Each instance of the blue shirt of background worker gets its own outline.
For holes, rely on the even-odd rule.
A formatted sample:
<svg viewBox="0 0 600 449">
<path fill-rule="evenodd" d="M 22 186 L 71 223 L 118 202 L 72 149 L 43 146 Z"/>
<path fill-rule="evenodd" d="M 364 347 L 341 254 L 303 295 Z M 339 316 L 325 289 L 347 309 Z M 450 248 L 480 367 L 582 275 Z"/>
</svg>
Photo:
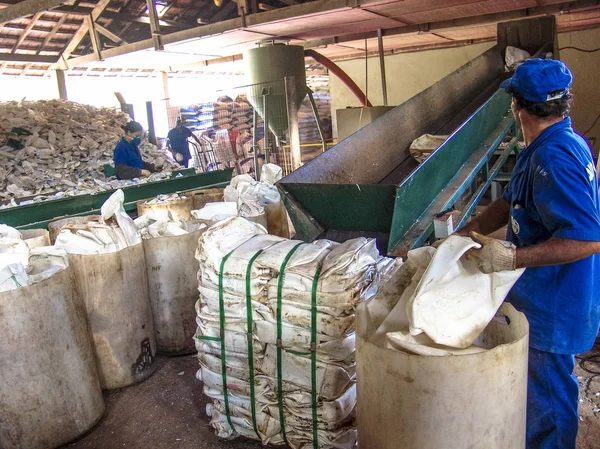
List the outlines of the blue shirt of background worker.
<svg viewBox="0 0 600 449">
<path fill-rule="evenodd" d="M 512 97 L 512 111 L 527 146 L 519 155 L 509 185 L 503 197 L 493 202 L 484 212 L 458 231 L 458 235 L 469 235 L 481 245 L 481 249 L 471 250 L 466 256 L 485 273 L 526 268 L 506 299 L 527 316 L 530 325 L 530 341 L 528 367 L 526 449 L 575 449 L 578 427 L 578 382 L 574 374 L 575 354 L 591 349 L 598 334 L 600 319 L 600 211 L 597 174 L 590 152 L 585 141 L 572 130 L 569 114 L 572 96 L 569 89 L 573 78 L 569 69 L 558 60 L 530 59 L 518 67 L 513 77 L 500 84 Z M 508 223 L 507 239 L 513 244 L 509 246 L 487 236 Z"/>
<path fill-rule="evenodd" d="M 176 127 L 172 129 L 168 132 L 168 139 L 167 144 L 170 151 L 172 152 L 175 159 L 181 166 L 188 167 L 189 161 L 191 157 L 188 140 L 191 136 L 201 146 L 200 140 L 188 128 L 184 126 L 185 121 L 182 116 L 177 119 Z"/>
<path fill-rule="evenodd" d="M 149 176 L 155 169 L 153 164 L 143 161 L 138 145 L 141 143 L 141 136 L 143 132 L 143 128 L 138 122 L 132 121 L 123 126 L 124 135 L 117 144 L 114 150 L 113 157 L 117 179 L 122 180 L 130 179 Z"/>
</svg>

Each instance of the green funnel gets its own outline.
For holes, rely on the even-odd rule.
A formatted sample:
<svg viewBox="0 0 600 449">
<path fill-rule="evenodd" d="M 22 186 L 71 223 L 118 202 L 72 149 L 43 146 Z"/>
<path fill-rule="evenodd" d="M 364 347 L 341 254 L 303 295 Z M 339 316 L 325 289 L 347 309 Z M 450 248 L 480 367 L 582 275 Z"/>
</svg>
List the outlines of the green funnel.
<svg viewBox="0 0 600 449">
<path fill-rule="evenodd" d="M 246 67 L 246 75 L 250 85 L 247 89 L 247 98 L 263 119 L 267 121 L 270 129 L 276 137 L 282 137 L 286 132 L 288 128 L 287 108 L 284 77 L 295 77 L 296 93 L 296 104 L 298 108 L 307 94 L 304 51 L 303 47 L 274 42 L 269 42 L 247 51 L 244 55 Z"/>
</svg>

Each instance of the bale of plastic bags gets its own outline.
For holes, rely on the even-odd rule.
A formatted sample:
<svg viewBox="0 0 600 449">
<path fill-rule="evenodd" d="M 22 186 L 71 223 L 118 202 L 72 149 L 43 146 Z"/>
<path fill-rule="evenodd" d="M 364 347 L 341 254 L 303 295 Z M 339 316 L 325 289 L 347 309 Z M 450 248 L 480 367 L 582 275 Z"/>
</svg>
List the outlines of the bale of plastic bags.
<svg viewBox="0 0 600 449">
<path fill-rule="evenodd" d="M 341 244 L 325 240 L 308 243 L 268 235 L 264 227 L 235 216 L 215 224 L 201 236 L 196 257 L 200 265 L 198 276 L 200 298 L 196 306 L 198 315 L 197 346 L 201 366 L 197 376 L 204 384 L 204 393 L 214 401 L 206 407 L 211 424 L 221 438 L 247 437 L 260 440 L 264 444 L 287 444 L 293 448 L 355 448 L 356 436 L 353 414 L 356 403 L 354 349 L 354 307 L 378 273 L 378 268 L 391 261 L 380 257 L 374 240 L 359 238 Z"/>
</svg>

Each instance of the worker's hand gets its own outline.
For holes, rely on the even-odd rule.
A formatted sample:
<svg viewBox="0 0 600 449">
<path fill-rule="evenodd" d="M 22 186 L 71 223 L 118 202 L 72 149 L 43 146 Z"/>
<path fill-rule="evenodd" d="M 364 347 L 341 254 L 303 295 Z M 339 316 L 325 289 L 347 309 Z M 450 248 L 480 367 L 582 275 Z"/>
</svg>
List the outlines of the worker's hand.
<svg viewBox="0 0 600 449">
<path fill-rule="evenodd" d="M 480 249 L 471 249 L 465 254 L 465 258 L 469 261 L 474 263 L 483 273 L 490 274 L 490 273 L 516 269 L 516 248 L 513 244 L 482 235 L 471 231 L 470 236 L 474 241 L 482 245 Z"/>
<path fill-rule="evenodd" d="M 145 169 L 141 170 L 141 176 L 146 177 L 150 176 L 151 174 L 152 173 L 148 170 Z"/>
<path fill-rule="evenodd" d="M 177 162 L 179 162 L 183 161 L 184 157 L 182 153 L 175 153 L 175 158 Z"/>
</svg>

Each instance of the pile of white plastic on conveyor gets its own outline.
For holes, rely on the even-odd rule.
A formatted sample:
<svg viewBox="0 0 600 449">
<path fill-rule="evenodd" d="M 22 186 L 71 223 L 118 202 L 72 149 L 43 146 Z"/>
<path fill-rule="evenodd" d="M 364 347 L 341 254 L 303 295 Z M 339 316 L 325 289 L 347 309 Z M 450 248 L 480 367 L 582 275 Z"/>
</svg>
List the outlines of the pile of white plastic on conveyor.
<svg viewBox="0 0 600 449">
<path fill-rule="evenodd" d="M 68 261 L 66 251 L 52 247 L 45 247 L 31 248 L 26 244 L 18 230 L 5 225 L 0 224 L 0 292 L 13 290 L 42 281 L 68 266 Z"/>
<path fill-rule="evenodd" d="M 85 223 L 69 224 L 62 227 L 60 233 L 56 239 L 55 246 L 73 254 L 99 254 L 115 252 L 128 247 L 141 243 L 141 236 L 133 221 L 124 210 L 124 192 L 119 189 L 109 197 L 101 207 L 101 215 L 99 221 L 90 221 Z"/>
<path fill-rule="evenodd" d="M 260 440 L 264 444 L 287 444 L 293 448 L 327 448 L 350 449 L 356 445 L 356 430 L 353 423 L 353 414 L 356 402 L 355 377 L 355 306 L 376 276 L 379 267 L 392 261 L 380 257 L 374 240 L 359 238 L 340 244 L 325 240 L 308 243 L 268 235 L 262 226 L 238 217 L 233 217 L 213 225 L 201 236 L 196 257 L 201 265 L 198 276 L 200 296 L 197 306 L 197 346 L 201 368 L 197 377 L 204 382 L 204 393 L 213 400 L 206 409 L 218 436 L 225 438 L 246 437 Z"/>
</svg>

